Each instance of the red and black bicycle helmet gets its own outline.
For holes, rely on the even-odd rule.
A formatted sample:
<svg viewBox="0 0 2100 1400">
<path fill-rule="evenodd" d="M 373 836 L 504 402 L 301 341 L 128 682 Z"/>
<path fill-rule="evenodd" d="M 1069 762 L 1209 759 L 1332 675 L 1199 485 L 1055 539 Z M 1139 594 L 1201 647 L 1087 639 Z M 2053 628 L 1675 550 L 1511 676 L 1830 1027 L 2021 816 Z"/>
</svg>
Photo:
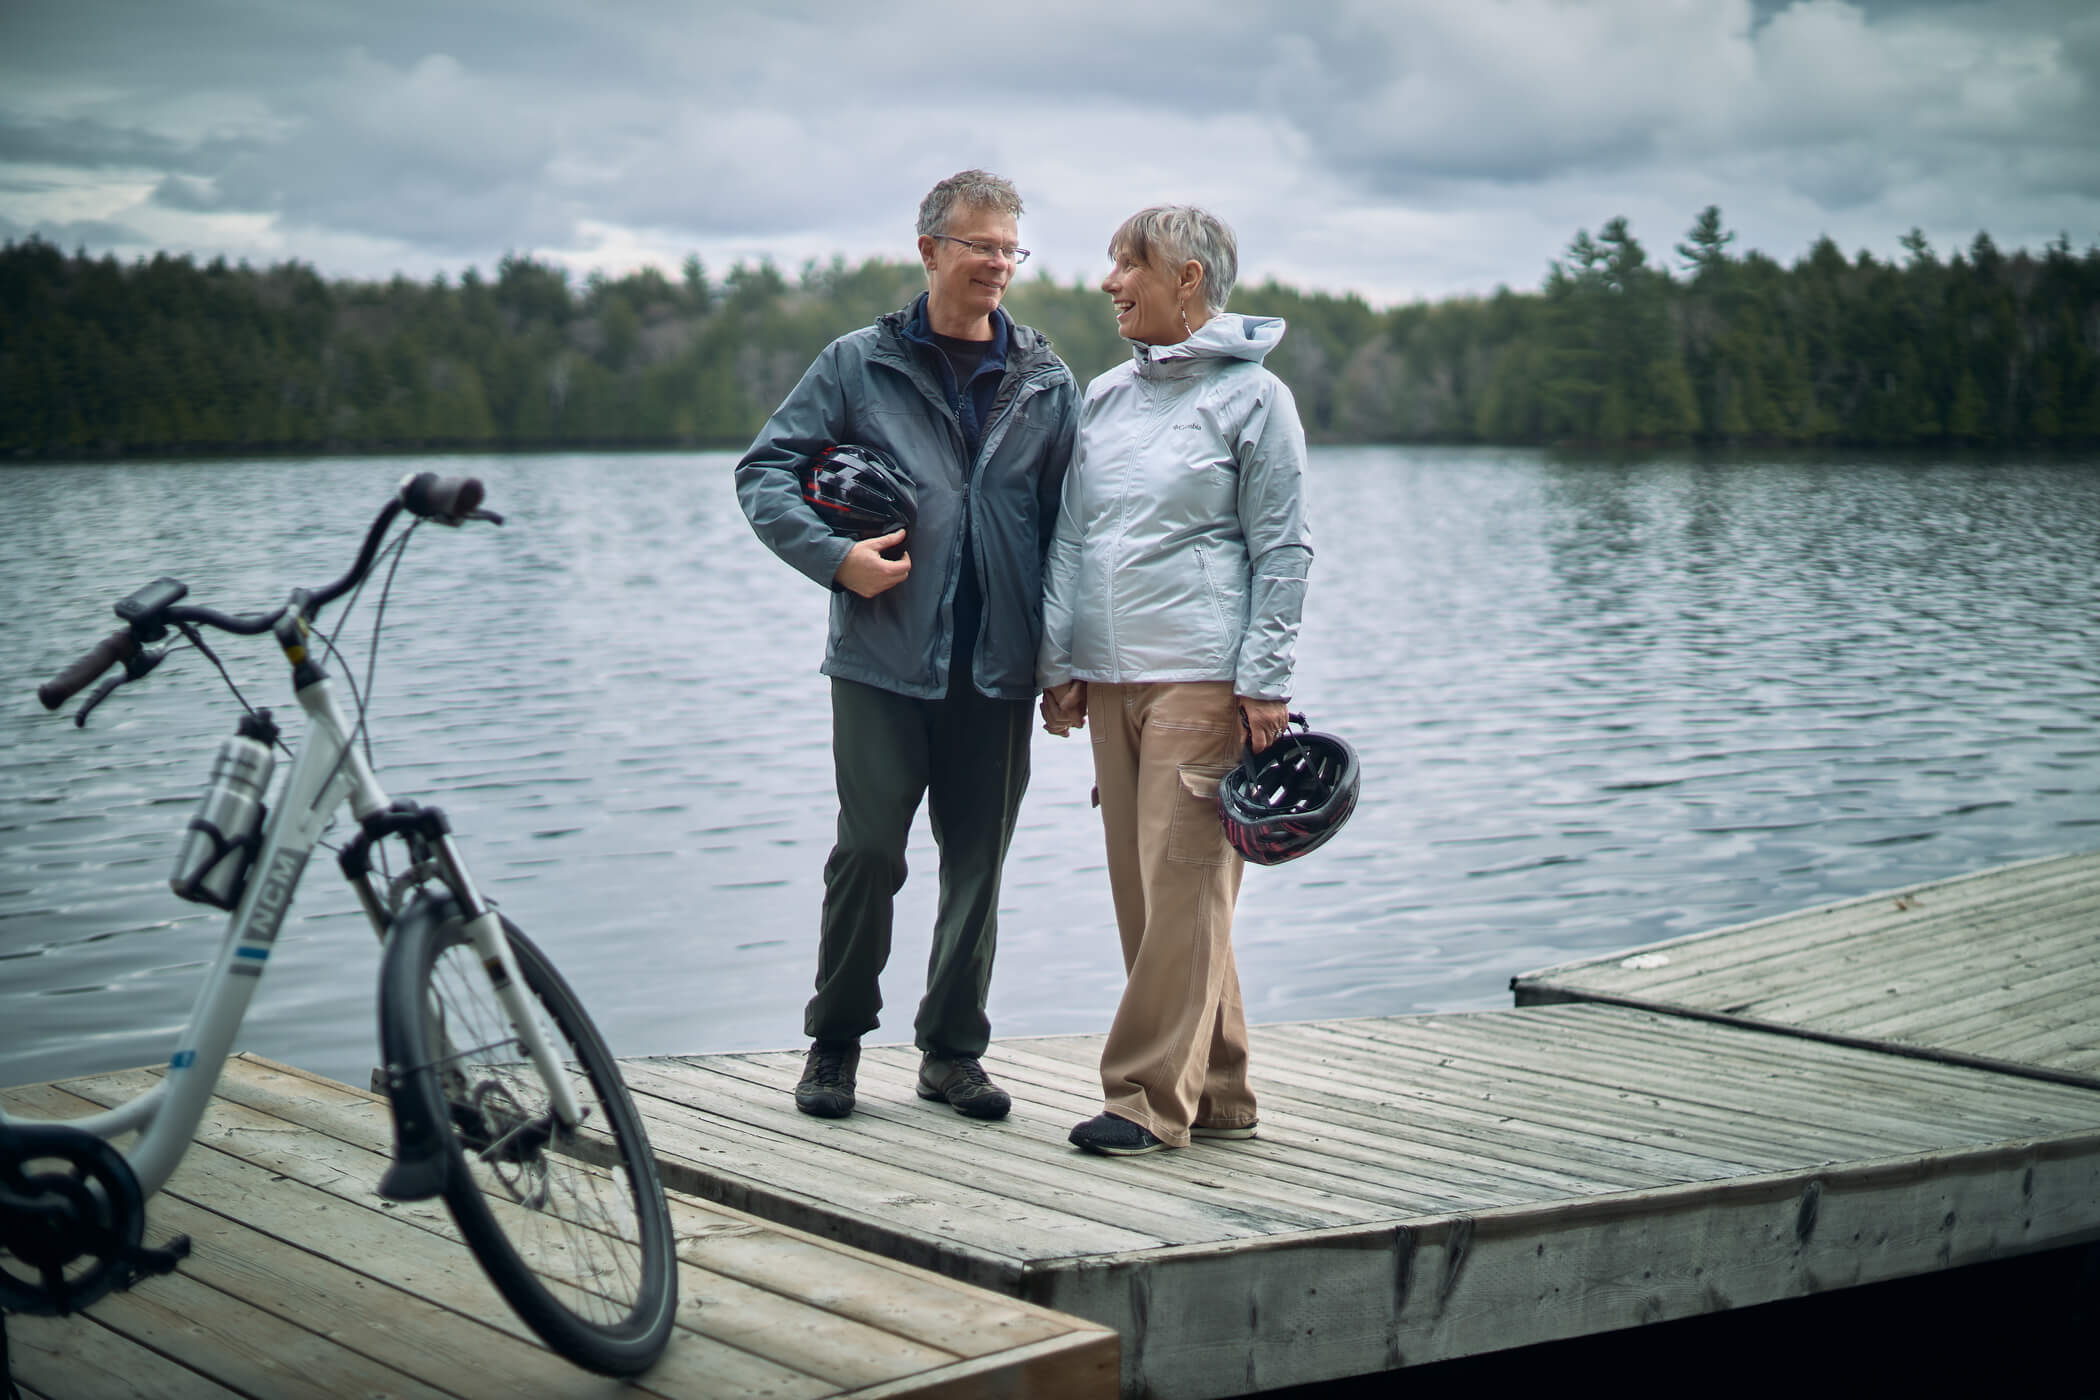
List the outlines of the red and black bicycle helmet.
<svg viewBox="0 0 2100 1400">
<path fill-rule="evenodd" d="M 1354 749 L 1340 737 L 1310 730 L 1305 716 L 1294 713 L 1288 717 L 1300 727 L 1298 733 L 1287 730 L 1258 755 L 1247 749 L 1237 767 L 1220 781 L 1217 793 L 1217 810 L 1230 843 L 1247 861 L 1273 866 L 1302 855 L 1324 844 L 1341 828 L 1355 808 L 1360 786 L 1360 766 Z"/>
<path fill-rule="evenodd" d="M 856 539 L 874 538 L 913 526 L 916 518 L 916 491 L 910 478 L 894 458 L 881 449 L 865 445 L 845 444 L 831 446 L 804 464 L 798 472 L 804 497 L 834 534 Z"/>
</svg>

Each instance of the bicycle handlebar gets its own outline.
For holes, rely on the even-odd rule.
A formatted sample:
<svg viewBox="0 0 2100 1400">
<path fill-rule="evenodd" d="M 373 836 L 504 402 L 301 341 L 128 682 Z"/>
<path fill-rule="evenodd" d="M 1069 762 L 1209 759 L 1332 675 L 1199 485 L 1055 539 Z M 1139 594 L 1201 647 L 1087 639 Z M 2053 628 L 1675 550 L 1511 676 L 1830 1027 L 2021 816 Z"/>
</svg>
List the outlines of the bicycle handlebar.
<svg viewBox="0 0 2100 1400">
<path fill-rule="evenodd" d="M 141 642 L 157 640 L 169 623 L 196 623 L 239 635 L 255 635 L 270 630 L 291 606 L 297 606 L 310 621 L 328 604 L 353 588 L 364 578 L 377 554 L 386 531 L 403 508 L 423 519 L 454 527 L 474 518 L 501 524 L 501 515 L 478 508 L 486 493 L 480 479 L 472 477 L 442 478 L 427 471 L 405 479 L 371 524 L 354 563 L 343 576 L 319 590 L 295 590 L 293 602 L 263 614 L 231 615 L 206 607 L 171 605 L 184 589 L 169 594 L 169 604 L 134 616 L 118 607 L 129 625 L 111 634 L 36 692 L 45 709 L 54 710 L 116 663 L 127 660 L 139 651 Z"/>
<path fill-rule="evenodd" d="M 51 681 L 39 687 L 36 695 L 47 710 L 55 710 L 68 699 L 92 682 L 112 665 L 130 656 L 140 645 L 128 626 L 112 633 Z"/>
<path fill-rule="evenodd" d="M 420 517 L 436 519 L 442 523 L 455 525 L 472 516 L 485 497 L 484 486 L 477 477 L 440 478 L 426 471 L 405 481 L 400 491 L 401 504 Z"/>
</svg>

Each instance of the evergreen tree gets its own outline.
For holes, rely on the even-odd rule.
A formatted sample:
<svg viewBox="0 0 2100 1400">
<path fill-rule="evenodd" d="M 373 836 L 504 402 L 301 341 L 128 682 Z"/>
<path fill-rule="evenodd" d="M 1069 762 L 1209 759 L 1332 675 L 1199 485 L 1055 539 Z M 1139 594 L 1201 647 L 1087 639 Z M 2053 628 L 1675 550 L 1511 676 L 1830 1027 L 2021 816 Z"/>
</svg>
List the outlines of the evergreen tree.
<svg viewBox="0 0 2100 1400">
<path fill-rule="evenodd" d="M 738 264 L 717 284 L 695 256 L 672 279 L 653 269 L 573 283 L 564 269 L 523 254 L 427 281 L 330 282 L 296 261 L 265 269 L 158 254 L 125 265 L 29 239 L 0 248 L 0 449 L 13 453 L 647 443 L 742 445 L 826 342 L 912 300 L 924 286 L 917 264 L 884 260 L 810 262 L 791 284 L 771 262 Z M 1707 206 L 1675 248 L 1683 278 L 1653 264 L 1623 218 L 1576 234 L 1538 289 L 1375 310 L 1358 297 L 1306 293 L 1272 282 L 1240 291 L 1232 309 L 1284 317 L 1291 331 L 1270 364 L 1291 386 L 1311 435 L 1328 440 L 1915 442 L 2100 444 L 2100 248 L 2077 253 L 2062 236 L 2037 253 L 2002 250 L 1983 232 L 1942 261 L 1916 228 L 1900 238 L 1901 262 L 1846 256 L 1825 238 L 1789 268 L 1756 251 L 1735 255 L 1718 207 Z M 1064 286 L 1041 274 L 1011 287 L 1008 310 L 1045 333 L 1083 382 L 1127 357 L 1103 295 L 1084 277 Z"/>
</svg>

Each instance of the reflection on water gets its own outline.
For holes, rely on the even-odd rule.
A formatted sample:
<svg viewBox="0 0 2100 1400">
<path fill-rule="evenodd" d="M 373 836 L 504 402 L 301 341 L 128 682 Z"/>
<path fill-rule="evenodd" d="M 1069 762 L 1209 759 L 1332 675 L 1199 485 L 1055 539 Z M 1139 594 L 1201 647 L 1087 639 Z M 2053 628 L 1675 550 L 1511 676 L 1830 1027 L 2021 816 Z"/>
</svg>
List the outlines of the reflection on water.
<svg viewBox="0 0 2100 1400">
<path fill-rule="evenodd" d="M 2096 843 L 2100 817 L 2100 675 L 2089 633 L 2100 601 L 2100 472 L 2090 464 L 1562 462 L 1531 452 L 1334 448 L 1313 455 L 1314 578 L 1297 705 L 1359 746 L 1365 797 L 1348 831 L 1310 859 L 1247 877 L 1236 937 L 1250 1016 L 1278 1020 L 1506 1005 L 1509 975 L 1548 962 Z M 186 579 L 195 601 L 251 610 L 341 571 L 370 512 L 406 470 L 479 473 L 508 526 L 418 533 L 388 604 L 371 715 L 383 782 L 448 810 L 483 884 L 552 952 L 623 1055 L 793 1045 L 812 971 L 817 879 L 832 827 L 825 685 L 817 674 L 826 596 L 760 549 L 733 504 L 728 454 L 27 466 L 1 468 L 0 615 L 9 690 L 0 718 L 0 1083 L 162 1058 L 216 949 L 220 918 L 167 894 L 166 870 L 213 749 L 238 712 L 202 658 L 184 653 L 104 705 L 84 731 L 42 713 L 32 689 L 111 626 L 110 603 L 162 573 Z M 1037 738 L 1033 786 L 1008 867 L 993 1023 L 1006 1035 L 1105 1029 L 1121 981 L 1083 743 Z M 239 1044 L 358 1083 L 373 1063 L 376 945 L 329 861 L 314 861 Z M 901 909 L 885 1035 L 905 1040 L 927 950 L 936 857 L 922 824 Z M 219 648 L 246 693 L 297 723 L 268 643 L 230 639 Z M 365 675 L 371 596 L 345 630 L 339 674 Z"/>
</svg>

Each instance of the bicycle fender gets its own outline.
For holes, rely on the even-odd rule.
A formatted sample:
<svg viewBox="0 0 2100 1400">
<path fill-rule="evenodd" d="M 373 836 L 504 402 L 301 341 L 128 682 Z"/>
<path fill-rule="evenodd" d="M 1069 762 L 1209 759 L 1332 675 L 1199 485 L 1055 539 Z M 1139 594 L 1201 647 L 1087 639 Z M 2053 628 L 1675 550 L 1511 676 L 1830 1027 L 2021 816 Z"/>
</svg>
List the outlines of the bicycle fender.
<svg viewBox="0 0 2100 1400">
<path fill-rule="evenodd" d="M 414 1040 L 415 1017 L 408 1012 L 420 996 L 418 952 L 445 919 L 457 916 L 451 896 L 436 897 L 420 892 L 389 932 L 382 961 L 379 996 L 382 1079 L 391 1103 L 394 1122 L 394 1161 L 376 1188 L 382 1198 L 402 1203 L 433 1199 L 444 1192 L 452 1165 L 444 1125 L 430 1119 L 422 1105 L 432 1097 L 411 1092 L 412 1077 L 430 1071 L 423 1063 L 427 1050 Z"/>
</svg>

